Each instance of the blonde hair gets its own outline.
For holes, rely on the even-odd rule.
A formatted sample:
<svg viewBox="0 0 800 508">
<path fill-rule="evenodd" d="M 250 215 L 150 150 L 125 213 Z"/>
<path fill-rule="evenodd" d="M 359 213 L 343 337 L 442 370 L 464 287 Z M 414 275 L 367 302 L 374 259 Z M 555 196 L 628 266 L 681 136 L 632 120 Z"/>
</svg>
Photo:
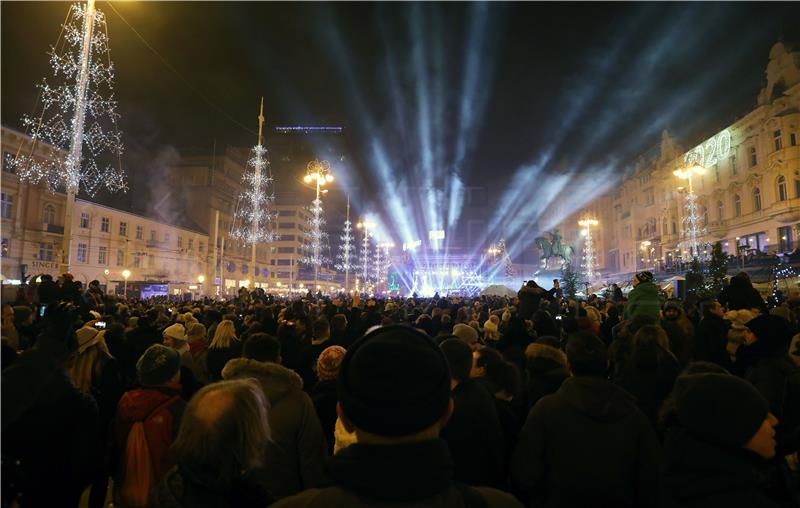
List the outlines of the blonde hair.
<svg viewBox="0 0 800 508">
<path fill-rule="evenodd" d="M 90 393 L 95 380 L 99 380 L 103 368 L 107 362 L 112 356 L 108 349 L 103 336 L 100 336 L 98 342 L 77 355 L 70 369 L 69 375 L 74 385 L 81 391 L 88 394 Z"/>
<path fill-rule="evenodd" d="M 209 346 L 210 349 L 218 349 L 229 348 L 233 342 L 237 340 L 234 324 L 231 320 L 225 319 L 220 322 L 217 327 L 213 338 Z"/>
</svg>

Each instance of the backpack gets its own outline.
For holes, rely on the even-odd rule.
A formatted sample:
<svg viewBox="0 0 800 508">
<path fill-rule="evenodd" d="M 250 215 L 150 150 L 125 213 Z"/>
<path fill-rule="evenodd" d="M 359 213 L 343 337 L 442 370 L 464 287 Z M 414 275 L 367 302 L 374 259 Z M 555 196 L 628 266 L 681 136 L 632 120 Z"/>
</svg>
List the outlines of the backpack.
<svg viewBox="0 0 800 508">
<path fill-rule="evenodd" d="M 150 498 L 150 494 L 155 486 L 156 480 L 151 456 L 145 430 L 145 423 L 156 413 L 179 399 L 179 396 L 173 396 L 157 407 L 142 420 L 133 423 L 128 434 L 125 449 L 125 454 L 122 463 L 122 468 L 118 477 L 119 481 L 115 483 L 115 500 L 118 505 L 125 508 L 144 508 L 148 506 Z"/>
</svg>

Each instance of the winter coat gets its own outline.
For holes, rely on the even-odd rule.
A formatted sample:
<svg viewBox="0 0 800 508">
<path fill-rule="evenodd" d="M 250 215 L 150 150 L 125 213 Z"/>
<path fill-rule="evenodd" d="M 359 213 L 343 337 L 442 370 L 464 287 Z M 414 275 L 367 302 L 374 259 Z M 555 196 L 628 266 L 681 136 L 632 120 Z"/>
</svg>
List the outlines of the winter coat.
<svg viewBox="0 0 800 508">
<path fill-rule="evenodd" d="M 302 381 L 298 374 L 276 363 L 255 361 L 251 359 L 237 358 L 228 362 L 222 372 L 223 379 L 254 378 L 259 381 L 270 404 L 268 415 L 272 438 L 266 452 L 265 468 L 268 479 L 266 485 L 269 492 L 278 499 L 321 485 L 323 479 L 324 461 L 328 451 L 320 422 L 310 398 L 302 389 Z"/>
<path fill-rule="evenodd" d="M 527 400 L 529 408 L 534 406 L 542 397 L 556 392 L 562 384 L 570 375 L 563 361 L 564 357 L 563 353 L 559 354 L 555 348 L 541 347 L 532 347 L 527 350 L 528 395 Z"/>
<path fill-rule="evenodd" d="M 56 283 L 52 281 L 44 281 L 39 284 L 37 288 L 37 293 L 39 304 L 50 304 L 56 302 L 59 297 L 60 289 Z"/>
<path fill-rule="evenodd" d="M 2 372 L 2 416 L 3 462 L 19 460 L 23 478 L 16 486 L 25 498 L 22 507 L 77 507 L 81 494 L 90 483 L 93 475 L 101 461 L 102 447 L 98 436 L 99 430 L 98 409 L 93 398 L 81 392 L 73 385 L 64 369 L 47 350 L 38 347 L 20 355 L 12 365 Z"/>
<path fill-rule="evenodd" d="M 634 347 L 631 357 L 622 365 L 614 382 L 625 389 L 636 398 L 637 405 L 655 427 L 659 410 L 664 400 L 671 392 L 676 379 L 680 371 L 680 365 L 674 355 L 657 345 L 651 347 Z"/>
<path fill-rule="evenodd" d="M 680 319 L 673 321 L 665 319 L 661 321 L 661 326 L 667 334 L 669 342 L 669 347 L 670 351 L 677 359 L 681 367 L 684 367 L 690 363 L 695 354 L 694 333 L 693 327 L 688 320 L 682 313 Z"/>
<path fill-rule="evenodd" d="M 546 295 L 546 291 L 540 287 L 530 287 L 524 286 L 518 291 L 519 305 L 518 313 L 521 318 L 525 320 L 531 320 L 534 314 L 539 308 L 541 299 Z"/>
<path fill-rule="evenodd" d="M 154 476 L 156 484 L 175 463 L 175 458 L 170 448 L 177 435 L 186 402 L 180 398 L 181 386 L 173 382 L 158 386 L 152 386 L 131 390 L 125 393 L 119 401 L 116 419 L 114 425 L 113 445 L 114 455 L 117 459 L 117 472 L 125 465 L 125 453 L 129 433 L 133 423 L 145 421 L 144 431 L 154 470 Z"/>
<path fill-rule="evenodd" d="M 730 283 L 720 293 L 718 297 L 718 301 L 729 310 L 751 309 L 755 308 L 760 309 L 765 309 L 765 302 L 758 291 L 754 288 L 750 282 L 737 277 L 732 277 Z"/>
<path fill-rule="evenodd" d="M 221 373 L 223 369 L 230 360 L 240 358 L 242 349 L 242 343 L 237 340 L 233 340 L 228 348 L 213 348 L 209 347 L 206 356 L 206 370 L 208 374 L 209 382 L 214 382 L 222 379 Z"/>
<path fill-rule="evenodd" d="M 469 379 L 460 382 L 452 391 L 454 406 L 453 415 L 441 432 L 441 438 L 447 443 L 454 466 L 454 477 L 456 481 L 475 486 L 485 485 L 500 488 L 505 488 L 505 442 L 501 425 L 493 397 L 483 386 L 476 381 Z"/>
<path fill-rule="evenodd" d="M 679 430 L 668 433 L 665 445 L 663 458 L 660 495 L 663 508 L 778 508 L 779 506 L 767 496 L 760 470 L 766 469 L 766 462 L 755 454 L 745 449 L 726 449 L 696 440 L 691 436 Z"/>
<path fill-rule="evenodd" d="M 156 489 L 150 505 L 153 508 L 263 508 L 270 505 L 273 499 L 264 486 L 263 479 L 251 474 L 236 478 L 232 485 L 224 486 L 215 484 L 216 477 L 205 477 L 201 474 L 191 472 L 180 466 L 176 466 L 167 473 Z"/>
<path fill-rule="evenodd" d="M 704 318 L 700 321 L 695 333 L 695 359 L 699 361 L 707 361 L 715 363 L 731 371 L 731 362 L 727 347 L 728 342 L 727 335 L 731 325 L 729 321 L 725 320 L 721 317 L 712 315 Z"/>
<path fill-rule="evenodd" d="M 624 316 L 626 320 L 631 320 L 639 315 L 650 315 L 658 320 L 661 307 L 661 302 L 659 296 L 659 288 L 654 282 L 641 282 L 628 294 L 628 300 L 624 310 Z"/>
<path fill-rule="evenodd" d="M 334 441 L 334 432 L 337 415 L 336 406 L 338 401 L 337 384 L 337 379 L 320 381 L 315 385 L 310 394 L 323 431 L 328 448 L 329 454 L 333 455 Z"/>
<path fill-rule="evenodd" d="M 142 324 L 140 319 L 140 324 L 126 334 L 126 340 L 130 354 L 127 360 L 127 365 L 123 366 L 126 376 L 130 379 L 136 379 L 136 364 L 140 358 L 149 347 L 154 344 L 161 344 L 163 340 L 160 332 L 156 327 L 146 324 Z"/>
<path fill-rule="evenodd" d="M 542 398 L 531 410 L 521 433 L 511 466 L 512 484 L 521 497 L 529 500 L 531 506 L 552 507 L 570 506 L 613 507 L 640 507 L 655 506 L 657 501 L 658 445 L 655 433 L 647 419 L 637 407 L 631 395 L 602 378 L 578 376 L 567 379 L 556 393 Z"/>
<path fill-rule="evenodd" d="M 447 507 L 458 508 L 475 506 L 521 508 L 519 502 L 510 495 L 490 488 L 477 488 L 455 483 L 453 479 L 453 465 L 446 445 L 440 438 L 412 443 L 396 445 L 376 445 L 354 444 L 340 451 L 331 460 L 329 472 L 335 486 L 323 489 L 312 489 L 295 496 L 281 500 L 273 506 L 277 508 L 342 508 L 383 507 L 426 508 Z"/>
<path fill-rule="evenodd" d="M 798 436 L 800 432 L 800 367 L 796 366 L 786 353 L 776 352 L 769 354 L 764 354 L 746 373 L 745 378 L 753 384 L 770 404 L 770 410 L 779 420 L 776 431 L 777 452 L 779 456 L 796 452 L 800 447 Z"/>
</svg>

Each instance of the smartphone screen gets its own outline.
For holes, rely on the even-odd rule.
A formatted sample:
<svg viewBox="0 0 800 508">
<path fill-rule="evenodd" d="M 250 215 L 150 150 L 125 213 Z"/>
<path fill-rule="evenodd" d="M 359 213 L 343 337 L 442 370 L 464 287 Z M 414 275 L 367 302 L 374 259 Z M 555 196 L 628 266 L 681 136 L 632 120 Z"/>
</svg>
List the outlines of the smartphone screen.
<svg viewBox="0 0 800 508">
<path fill-rule="evenodd" d="M 39 316 L 40 318 L 44 317 L 47 308 L 47 304 L 42 304 L 39 310 Z"/>
<path fill-rule="evenodd" d="M 104 321 L 97 321 L 94 325 L 95 328 L 98 329 L 105 329 L 106 327 L 106 322 Z"/>
</svg>

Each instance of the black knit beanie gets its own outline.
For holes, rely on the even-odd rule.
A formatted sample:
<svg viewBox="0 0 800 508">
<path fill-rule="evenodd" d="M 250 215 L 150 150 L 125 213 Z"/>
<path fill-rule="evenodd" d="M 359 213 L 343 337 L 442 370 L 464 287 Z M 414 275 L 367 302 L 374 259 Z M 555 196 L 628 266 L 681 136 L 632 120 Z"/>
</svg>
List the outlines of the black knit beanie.
<svg viewBox="0 0 800 508">
<path fill-rule="evenodd" d="M 339 400 L 346 415 L 355 426 L 367 432 L 380 436 L 393 437 L 411 435 L 429 427 L 445 414 L 451 394 L 451 378 L 446 358 L 433 341 L 424 333 L 404 325 L 393 325 L 375 329 L 354 343 L 348 350 L 342 362 L 338 384 Z"/>
<path fill-rule="evenodd" d="M 769 408 L 768 403 L 753 385 L 743 379 L 727 374 L 706 373 L 680 376 L 676 382 L 674 390 L 675 403 L 679 420 L 687 432 L 699 440 L 727 447 L 742 447 L 757 433 L 767 415 Z"/>
</svg>

